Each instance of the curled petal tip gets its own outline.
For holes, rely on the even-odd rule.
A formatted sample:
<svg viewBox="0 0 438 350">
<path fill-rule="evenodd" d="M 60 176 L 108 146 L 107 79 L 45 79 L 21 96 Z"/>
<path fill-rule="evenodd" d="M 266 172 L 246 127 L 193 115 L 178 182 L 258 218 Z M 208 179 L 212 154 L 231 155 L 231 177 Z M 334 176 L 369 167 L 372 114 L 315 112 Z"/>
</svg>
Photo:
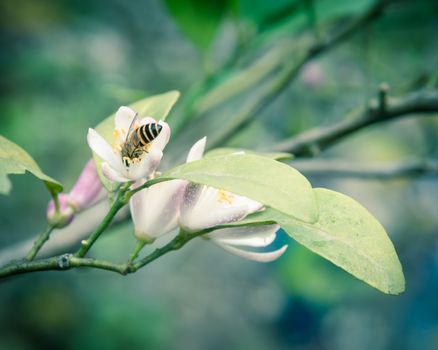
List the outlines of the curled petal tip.
<svg viewBox="0 0 438 350">
<path fill-rule="evenodd" d="M 196 142 L 191 148 L 187 157 L 186 161 L 187 163 L 201 159 L 204 153 L 207 139 L 207 137 L 205 136 Z"/>
<path fill-rule="evenodd" d="M 246 259 L 264 263 L 271 262 L 279 258 L 287 249 L 288 245 L 285 245 L 279 249 L 274 251 L 268 252 L 254 252 L 241 249 L 230 245 L 224 244 L 218 242 L 214 242 L 225 250 L 235 255 L 242 257 Z"/>
</svg>

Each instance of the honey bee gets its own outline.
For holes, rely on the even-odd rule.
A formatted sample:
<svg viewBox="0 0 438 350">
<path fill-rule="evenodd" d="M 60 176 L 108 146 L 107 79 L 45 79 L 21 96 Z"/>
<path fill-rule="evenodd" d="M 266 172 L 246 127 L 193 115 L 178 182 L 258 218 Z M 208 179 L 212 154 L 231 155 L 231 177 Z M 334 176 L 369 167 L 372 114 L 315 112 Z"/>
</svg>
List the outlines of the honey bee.
<svg viewBox="0 0 438 350">
<path fill-rule="evenodd" d="M 135 115 L 128 130 L 126 138 L 121 150 L 121 155 L 125 166 L 129 166 L 133 162 L 137 162 L 143 154 L 143 153 L 147 153 L 151 142 L 158 137 L 163 127 L 157 123 L 150 123 L 139 126 L 139 118 Z"/>
</svg>

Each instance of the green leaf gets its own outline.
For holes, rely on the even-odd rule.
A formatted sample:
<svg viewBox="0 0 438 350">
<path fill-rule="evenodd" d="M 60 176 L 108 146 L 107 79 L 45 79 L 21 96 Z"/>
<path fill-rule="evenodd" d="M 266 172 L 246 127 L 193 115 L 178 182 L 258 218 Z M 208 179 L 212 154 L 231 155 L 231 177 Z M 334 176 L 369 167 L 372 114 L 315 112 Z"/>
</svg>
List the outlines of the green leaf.
<svg viewBox="0 0 438 350">
<path fill-rule="evenodd" d="M 171 109 L 178 99 L 181 94 L 177 91 L 169 91 L 169 92 L 145 98 L 128 106 L 138 113 L 139 117 L 149 116 L 157 120 L 165 120 Z M 97 125 L 95 129 L 109 144 L 113 144 L 114 140 L 113 132 L 115 125 L 114 119 L 116 114 L 114 113 Z M 110 191 L 114 190 L 116 185 L 107 179 L 102 173 L 101 166 L 102 160 L 97 155 L 93 154 L 93 156 L 98 174 L 105 188 Z"/>
<path fill-rule="evenodd" d="M 284 57 L 291 51 L 291 47 L 287 46 L 274 49 L 271 50 L 248 67 L 235 72 L 209 91 L 196 102 L 196 110 L 197 114 L 205 113 L 228 101 L 234 97 L 259 84 L 262 84 L 264 79 L 270 74 L 284 61 Z"/>
<path fill-rule="evenodd" d="M 165 0 L 167 7 L 178 25 L 191 41 L 201 49 L 207 49 L 210 45 L 216 34 L 221 21 L 226 11 L 228 0 L 222 0 L 209 1 L 199 0 L 187 0 L 183 1 L 179 0 Z"/>
<path fill-rule="evenodd" d="M 233 154 L 215 157 L 206 157 L 201 160 L 181 165 L 166 172 L 155 180 L 164 181 L 171 179 L 184 179 L 195 183 L 199 183 L 226 190 L 236 194 L 245 196 L 306 222 L 315 222 L 318 216 L 315 196 L 310 184 L 305 177 L 292 167 L 268 158 L 255 155 L 237 154 Z"/>
<path fill-rule="evenodd" d="M 62 191 L 62 185 L 58 182 L 44 173 L 42 171 L 33 158 L 24 150 L 19 146 L 0 135 L 0 194 L 8 194 L 11 188 L 11 184 L 6 174 L 22 174 L 28 171 L 38 178 L 43 181 L 50 192 L 52 196 Z"/>
<path fill-rule="evenodd" d="M 294 239 L 312 251 L 322 256 L 356 277 L 383 292 L 389 294 L 398 294 L 404 291 L 405 283 L 401 265 L 393 245 L 383 227 L 371 213 L 357 202 L 348 196 L 327 189 L 319 188 L 315 190 L 319 209 L 319 216 L 318 221 L 312 224 L 300 222 L 291 217 L 269 208 L 261 212 L 249 216 L 242 222 L 238 222 L 239 225 L 245 224 L 268 223 L 276 222 Z"/>
<path fill-rule="evenodd" d="M 239 152 L 244 152 L 245 154 L 262 156 L 265 157 L 280 161 L 293 159 L 293 155 L 289 153 L 279 152 L 258 152 L 250 150 L 238 148 L 224 147 L 222 148 L 216 148 L 206 153 L 204 157 L 212 157 L 228 155 Z"/>
</svg>

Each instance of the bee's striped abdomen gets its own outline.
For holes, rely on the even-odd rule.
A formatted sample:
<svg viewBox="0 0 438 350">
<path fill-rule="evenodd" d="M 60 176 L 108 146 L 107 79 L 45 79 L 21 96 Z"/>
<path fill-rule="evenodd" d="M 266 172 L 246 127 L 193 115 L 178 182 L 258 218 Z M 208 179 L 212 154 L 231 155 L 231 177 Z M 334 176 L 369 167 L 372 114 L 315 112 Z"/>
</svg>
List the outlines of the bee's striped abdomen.
<svg viewBox="0 0 438 350">
<path fill-rule="evenodd" d="M 137 136 L 143 146 L 145 146 L 150 143 L 156 138 L 157 138 L 160 133 L 162 129 L 162 126 L 157 123 L 149 123 L 144 125 L 143 125 L 137 129 Z"/>
</svg>

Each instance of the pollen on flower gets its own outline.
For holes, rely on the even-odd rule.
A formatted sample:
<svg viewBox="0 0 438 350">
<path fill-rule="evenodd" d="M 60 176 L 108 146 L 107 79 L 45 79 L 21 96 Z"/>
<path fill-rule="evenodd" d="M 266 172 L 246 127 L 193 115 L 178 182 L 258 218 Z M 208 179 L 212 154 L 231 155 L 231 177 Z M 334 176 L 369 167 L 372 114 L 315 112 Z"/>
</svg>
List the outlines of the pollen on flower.
<svg viewBox="0 0 438 350">
<path fill-rule="evenodd" d="M 120 134 L 120 132 L 118 128 L 115 128 L 113 132 L 114 139 L 117 140 L 119 138 Z"/>
<path fill-rule="evenodd" d="M 122 146 L 119 144 L 114 144 L 113 147 L 114 152 L 119 153 L 121 153 L 122 149 Z"/>
<path fill-rule="evenodd" d="M 234 196 L 234 195 L 228 192 L 223 190 L 224 189 L 219 189 L 217 195 L 217 200 L 219 203 L 223 203 L 232 204 Z"/>
</svg>

